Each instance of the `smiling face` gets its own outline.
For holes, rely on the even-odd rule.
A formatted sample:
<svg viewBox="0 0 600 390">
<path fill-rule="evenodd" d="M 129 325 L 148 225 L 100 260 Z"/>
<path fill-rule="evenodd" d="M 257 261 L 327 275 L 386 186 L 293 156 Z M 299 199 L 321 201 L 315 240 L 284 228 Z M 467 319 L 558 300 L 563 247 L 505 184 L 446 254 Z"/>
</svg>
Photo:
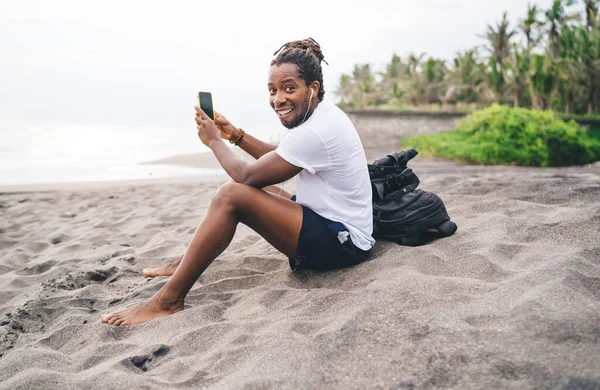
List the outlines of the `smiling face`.
<svg viewBox="0 0 600 390">
<path fill-rule="evenodd" d="M 283 125 L 289 129 L 299 126 L 304 120 L 309 118 L 318 103 L 316 97 L 318 92 L 319 84 L 316 80 L 309 85 L 300 77 L 297 65 L 293 64 L 285 63 L 280 65 L 274 65 L 270 67 L 268 87 L 270 96 L 270 105 L 275 111 Z M 311 89 L 313 92 L 313 97 L 311 100 Z"/>
</svg>

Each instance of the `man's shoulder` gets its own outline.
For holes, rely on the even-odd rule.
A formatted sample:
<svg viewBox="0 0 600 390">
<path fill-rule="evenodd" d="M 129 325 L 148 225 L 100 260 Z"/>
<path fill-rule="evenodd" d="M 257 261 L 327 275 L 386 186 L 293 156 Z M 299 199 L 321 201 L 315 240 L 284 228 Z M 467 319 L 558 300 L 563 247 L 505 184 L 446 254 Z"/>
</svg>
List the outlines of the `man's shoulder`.
<svg viewBox="0 0 600 390">
<path fill-rule="evenodd" d="M 347 114 L 331 101 L 324 101 L 319 104 L 321 109 L 317 119 L 313 124 L 321 131 L 328 129 L 331 131 L 342 131 L 350 128 L 354 129 L 354 126 Z"/>
<path fill-rule="evenodd" d="M 320 102 L 318 106 L 322 109 L 323 113 L 327 115 L 334 115 L 347 116 L 344 111 L 339 108 L 336 104 L 329 100 L 325 100 L 321 102 Z"/>
</svg>

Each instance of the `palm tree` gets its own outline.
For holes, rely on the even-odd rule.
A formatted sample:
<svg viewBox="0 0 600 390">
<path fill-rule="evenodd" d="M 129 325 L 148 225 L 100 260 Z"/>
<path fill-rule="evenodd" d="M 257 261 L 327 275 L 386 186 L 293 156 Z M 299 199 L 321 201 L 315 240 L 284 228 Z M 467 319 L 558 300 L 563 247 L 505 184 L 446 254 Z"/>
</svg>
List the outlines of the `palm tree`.
<svg viewBox="0 0 600 390">
<path fill-rule="evenodd" d="M 377 88 L 375 77 L 369 64 L 356 65 L 353 71 L 353 78 L 358 89 L 357 92 L 357 100 L 360 107 L 374 106 L 376 98 Z"/>
<path fill-rule="evenodd" d="M 342 74 L 340 77 L 339 87 L 334 91 L 340 98 L 339 106 L 343 107 L 354 107 L 354 103 L 352 99 L 354 94 L 354 87 L 352 78 L 346 74 Z"/>
<path fill-rule="evenodd" d="M 422 62 L 425 55 L 425 53 L 420 53 L 422 54 L 416 55 L 411 53 L 408 58 L 407 63 L 405 67 L 405 71 L 408 76 L 410 77 L 415 74 L 418 73 L 418 70 Z"/>
<path fill-rule="evenodd" d="M 515 30 L 511 30 L 509 21 L 507 19 L 507 13 L 504 11 L 503 17 L 500 23 L 497 23 L 495 27 L 491 25 L 487 25 L 487 29 L 484 35 L 480 35 L 480 37 L 487 39 L 490 45 L 488 49 L 495 59 L 498 64 L 502 67 L 505 58 L 509 57 L 510 51 L 510 39 L 518 32 Z"/>
<path fill-rule="evenodd" d="M 390 62 L 386 67 L 386 71 L 383 76 L 390 79 L 395 80 L 401 78 L 403 74 L 404 70 L 404 65 L 402 60 L 400 56 L 393 54 L 392 58 Z"/>
<path fill-rule="evenodd" d="M 584 0 L 586 19 L 586 26 L 588 31 L 593 30 L 597 25 L 597 19 L 598 11 L 600 0 Z"/>
<path fill-rule="evenodd" d="M 598 93 L 600 90 L 600 29 L 594 29 L 589 32 L 584 28 L 576 28 L 575 34 L 577 38 L 578 52 L 581 60 L 582 68 L 582 73 L 581 84 L 584 88 L 586 92 L 587 114 L 593 114 L 595 103 L 598 98 Z"/>
<path fill-rule="evenodd" d="M 405 70 L 406 80 L 404 84 L 404 88 L 408 99 L 413 106 L 417 106 L 423 103 L 424 88 L 421 74 L 420 76 L 423 59 L 426 54 L 422 53 L 419 55 L 410 54 L 404 68 Z"/>
<path fill-rule="evenodd" d="M 344 74 L 340 77 L 340 85 L 336 92 L 341 99 L 341 105 L 346 105 L 350 107 L 355 107 L 362 108 L 372 106 L 380 103 L 377 98 L 378 87 L 376 81 L 369 64 L 359 64 L 355 65 L 351 76 Z"/>
<path fill-rule="evenodd" d="M 487 78 L 487 82 L 490 89 L 494 94 L 494 101 L 502 103 L 506 84 L 505 79 L 504 73 L 503 66 L 497 62 L 496 58 L 492 57 L 488 61 L 487 67 L 485 69 L 485 74 Z"/>
<path fill-rule="evenodd" d="M 445 86 L 445 81 L 447 70 L 445 61 L 443 60 L 433 58 L 429 58 L 424 64 L 422 73 L 423 83 L 425 88 L 424 93 L 423 100 L 429 104 L 442 102 Z"/>
<path fill-rule="evenodd" d="M 479 103 L 489 96 L 489 90 L 485 81 L 485 76 L 484 67 L 479 60 L 477 54 L 477 47 L 463 52 L 459 52 L 454 59 L 454 66 L 449 72 L 449 85 L 443 100 L 445 103 L 454 104 L 458 102 L 463 102 L 472 104 Z"/>
<path fill-rule="evenodd" d="M 536 5 L 532 5 L 528 3 L 527 17 L 520 21 L 520 27 L 525 35 L 527 42 L 527 47 L 530 48 L 536 44 L 539 38 L 534 38 L 534 28 L 542 25 L 541 21 L 537 20 L 537 16 L 540 11 L 539 10 Z"/>
<path fill-rule="evenodd" d="M 580 73 L 578 67 L 577 38 L 575 34 L 575 30 L 567 26 L 565 26 L 559 39 L 560 51 L 559 56 L 556 60 L 556 69 L 558 73 L 558 79 L 557 88 L 565 105 L 565 113 L 570 115 L 576 89 L 580 86 Z"/>
<path fill-rule="evenodd" d="M 380 73 L 381 79 L 380 84 L 382 93 L 382 97 L 386 102 L 387 104 L 394 105 L 400 105 L 402 99 L 405 94 L 401 85 L 402 82 L 405 77 L 405 69 L 406 65 L 398 55 L 394 54 L 389 64 L 386 65 L 385 71 Z"/>
<path fill-rule="evenodd" d="M 553 93 L 555 92 L 558 79 L 554 63 L 550 57 L 538 54 L 534 54 L 532 57 L 532 62 L 529 74 L 529 87 L 532 98 L 533 108 L 545 110 L 550 107 L 550 103 Z"/>
<path fill-rule="evenodd" d="M 528 73 L 530 68 L 531 58 L 531 54 L 529 46 L 520 48 L 515 44 L 513 47 L 513 54 L 508 63 L 507 82 L 508 86 L 512 93 L 514 107 L 519 107 L 523 96 L 527 89 L 529 80 L 528 77 Z"/>
<path fill-rule="evenodd" d="M 546 10 L 544 13 L 547 22 L 549 26 L 548 29 L 548 44 L 552 55 L 556 57 L 559 53 L 560 49 L 560 45 L 559 41 L 562 28 L 570 22 L 578 19 L 578 14 L 568 14 L 566 8 L 573 5 L 573 0 L 554 0 L 550 9 Z"/>
</svg>

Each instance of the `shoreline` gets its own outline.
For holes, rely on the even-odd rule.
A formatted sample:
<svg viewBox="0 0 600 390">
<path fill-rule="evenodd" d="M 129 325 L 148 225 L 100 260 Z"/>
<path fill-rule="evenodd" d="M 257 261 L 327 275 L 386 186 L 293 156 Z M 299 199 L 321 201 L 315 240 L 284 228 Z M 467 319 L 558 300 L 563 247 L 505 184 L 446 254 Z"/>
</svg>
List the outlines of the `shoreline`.
<svg viewBox="0 0 600 390">
<path fill-rule="evenodd" d="M 138 165 L 160 165 L 189 168 L 214 169 L 214 173 L 205 173 L 182 175 L 167 177 L 150 177 L 135 179 L 84 181 L 71 181 L 47 183 L 8 185 L 0 185 L 0 193 L 8 193 L 25 192 L 98 189 L 146 185 L 175 184 L 197 184 L 225 180 L 229 180 L 228 175 L 223 171 L 215 157 L 210 151 L 198 153 L 174 155 L 159 159 L 142 162 Z M 418 155 L 407 164 L 423 181 L 427 175 L 442 173 L 451 174 L 457 173 L 472 174 L 535 172 L 560 174 L 569 173 L 600 173 L 600 161 L 583 166 L 555 167 L 488 166 L 462 164 L 441 158 L 422 157 Z M 380 158 L 391 152 L 371 149 L 366 149 L 367 163 L 372 163 L 375 159 Z M 255 160 L 239 148 L 234 148 L 234 154 L 246 161 L 251 162 Z"/>
<path fill-rule="evenodd" d="M 100 190 L 114 188 L 162 185 L 204 184 L 222 180 L 225 181 L 229 179 L 225 172 L 213 175 L 202 175 L 192 176 L 194 175 L 140 179 L 125 179 L 121 180 L 68 182 L 49 183 L 14 185 L 0 185 L 0 195 L 4 194 L 38 192 L 68 191 Z"/>
<path fill-rule="evenodd" d="M 227 175 L 221 170 L 217 160 L 214 157 L 211 152 L 203 152 L 199 153 L 175 155 L 155 160 L 145 161 L 135 165 L 160 165 L 172 167 L 176 167 L 208 169 L 214 169 L 215 171 L 211 173 L 206 173 L 198 172 L 198 175 L 191 174 L 168 176 L 148 177 L 129 179 L 102 180 L 63 181 L 59 182 L 1 185 L 0 183 L 0 192 L 6 193 L 38 191 L 101 189 L 105 188 L 129 186 L 163 184 L 203 183 L 227 179 Z"/>
</svg>

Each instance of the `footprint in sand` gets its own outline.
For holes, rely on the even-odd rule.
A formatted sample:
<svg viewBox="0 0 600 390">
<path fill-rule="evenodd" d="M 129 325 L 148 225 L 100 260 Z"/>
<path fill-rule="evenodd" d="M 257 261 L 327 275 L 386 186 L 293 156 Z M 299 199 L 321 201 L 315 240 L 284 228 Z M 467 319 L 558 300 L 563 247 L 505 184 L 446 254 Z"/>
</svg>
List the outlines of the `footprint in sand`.
<svg viewBox="0 0 600 390">
<path fill-rule="evenodd" d="M 55 245 L 71 240 L 72 237 L 64 233 L 53 237 L 50 242 L 51 242 L 51 244 Z"/>
<path fill-rule="evenodd" d="M 57 288 L 63 290 L 76 290 L 87 286 L 93 284 L 103 283 L 108 280 L 108 284 L 118 279 L 123 273 L 116 267 L 112 267 L 107 269 L 99 269 L 90 271 L 73 273 L 69 273 L 63 278 L 58 280 L 54 279 L 47 282 L 43 283 L 43 287 L 50 288 Z"/>
<path fill-rule="evenodd" d="M 150 367 L 152 362 L 158 358 L 167 355 L 170 350 L 168 346 L 163 345 L 156 348 L 149 354 L 130 357 L 120 362 L 127 367 L 131 367 L 146 372 Z"/>
<path fill-rule="evenodd" d="M 54 266 L 58 262 L 56 261 L 51 260 L 36 265 L 31 267 L 27 267 L 21 270 L 16 271 L 15 273 L 22 276 L 37 275 L 44 273 Z"/>
</svg>

